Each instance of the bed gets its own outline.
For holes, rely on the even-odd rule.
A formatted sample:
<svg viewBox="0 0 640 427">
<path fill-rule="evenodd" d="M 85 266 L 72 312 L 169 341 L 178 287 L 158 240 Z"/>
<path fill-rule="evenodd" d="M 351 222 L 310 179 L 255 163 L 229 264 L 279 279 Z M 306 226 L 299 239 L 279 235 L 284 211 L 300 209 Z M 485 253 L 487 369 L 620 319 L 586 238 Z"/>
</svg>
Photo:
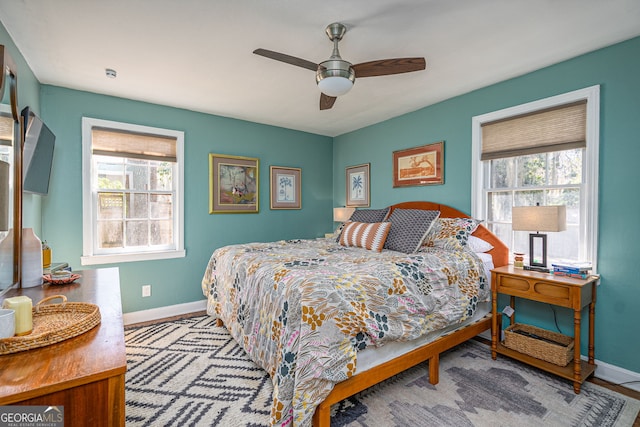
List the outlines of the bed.
<svg viewBox="0 0 640 427">
<path fill-rule="evenodd" d="M 368 225 L 381 228 L 376 237 L 387 230 L 384 239 L 391 249 L 378 249 L 331 238 L 231 245 L 215 250 L 210 259 L 202 281 L 203 292 L 207 298 L 207 312 L 225 326 L 252 359 L 270 374 L 274 388 L 271 416 L 271 425 L 303 425 L 328 426 L 330 422 L 330 406 L 423 361 L 429 360 L 429 382 L 438 383 L 439 354 L 492 327 L 488 300 L 490 293 L 488 269 L 508 264 L 508 248 L 486 228 L 463 213 L 449 206 L 428 202 L 406 202 L 390 206 L 386 217 L 390 220 Z M 463 223 L 470 235 L 489 245 L 482 254 L 470 250 L 464 230 L 451 239 L 433 239 L 432 227 L 430 244 L 421 234 L 415 253 L 392 245 L 398 238 L 397 223 L 408 213 L 431 219 L 432 224 L 440 224 L 439 235 L 446 234 L 442 224 Z M 374 221 L 350 224 L 361 226 Z"/>
</svg>

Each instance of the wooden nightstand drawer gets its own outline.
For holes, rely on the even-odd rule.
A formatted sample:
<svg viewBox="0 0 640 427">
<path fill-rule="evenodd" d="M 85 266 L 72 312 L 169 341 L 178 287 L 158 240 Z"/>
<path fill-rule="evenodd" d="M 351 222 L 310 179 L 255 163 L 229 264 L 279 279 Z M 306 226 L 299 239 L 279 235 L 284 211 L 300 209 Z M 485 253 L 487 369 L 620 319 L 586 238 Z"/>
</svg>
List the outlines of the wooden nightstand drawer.
<svg viewBox="0 0 640 427">
<path fill-rule="evenodd" d="M 497 291 L 500 293 L 525 298 L 557 305 L 570 308 L 573 307 L 571 297 L 572 289 L 570 285 L 565 285 L 549 280 L 545 280 L 535 277 L 525 276 L 521 277 L 509 275 L 498 275 L 496 281 Z"/>
<path fill-rule="evenodd" d="M 564 305 L 570 308 L 570 298 L 571 290 L 569 287 L 547 282 L 536 282 L 533 286 L 533 291 L 541 297 L 541 299 L 551 298 L 557 305 Z"/>
<path fill-rule="evenodd" d="M 507 294 L 511 294 L 511 292 L 523 293 L 527 293 L 531 287 L 529 281 L 526 279 L 509 276 L 499 276 L 497 282 L 498 292 Z"/>
</svg>

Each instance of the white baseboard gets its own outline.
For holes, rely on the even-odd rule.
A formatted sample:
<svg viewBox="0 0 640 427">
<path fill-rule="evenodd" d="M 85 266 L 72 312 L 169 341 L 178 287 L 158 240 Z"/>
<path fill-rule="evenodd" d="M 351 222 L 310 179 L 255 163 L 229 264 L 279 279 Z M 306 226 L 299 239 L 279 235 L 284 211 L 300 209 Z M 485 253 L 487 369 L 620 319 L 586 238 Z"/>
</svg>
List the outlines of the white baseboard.
<svg viewBox="0 0 640 427">
<path fill-rule="evenodd" d="M 621 384 L 625 387 L 640 392 L 640 373 L 632 371 L 604 362 L 598 360 L 594 360 L 597 366 L 594 376 L 600 379 L 616 384 Z M 478 335 L 490 341 L 491 339 L 491 331 L 487 330 Z M 589 359 L 585 356 L 581 354 L 581 359 L 585 360 Z"/>
<path fill-rule="evenodd" d="M 597 367 L 594 376 L 601 379 L 617 384 L 620 384 L 627 388 L 640 392 L 640 373 L 629 370 L 597 360 L 595 360 Z M 582 358 L 586 360 L 586 359 L 583 355 Z"/>
<path fill-rule="evenodd" d="M 134 312 L 124 313 L 123 316 L 124 326 L 144 322 L 157 320 L 170 317 L 202 311 L 206 309 L 207 301 L 205 300 L 198 301 L 156 308 Z"/>
</svg>

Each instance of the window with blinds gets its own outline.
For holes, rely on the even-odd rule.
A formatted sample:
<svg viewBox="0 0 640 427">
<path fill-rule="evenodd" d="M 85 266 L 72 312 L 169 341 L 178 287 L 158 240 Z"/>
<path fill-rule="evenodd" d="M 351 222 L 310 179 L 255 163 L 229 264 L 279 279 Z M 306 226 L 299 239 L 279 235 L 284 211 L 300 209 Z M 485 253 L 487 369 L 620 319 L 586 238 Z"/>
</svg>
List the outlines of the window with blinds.
<svg viewBox="0 0 640 427">
<path fill-rule="evenodd" d="M 474 131 L 473 148 L 477 163 L 474 167 L 473 185 L 475 189 L 473 215 L 485 219 L 487 226 L 503 240 L 515 252 L 527 253 L 529 249 L 528 240 L 529 231 L 513 231 L 511 224 L 513 206 L 565 205 L 567 214 L 567 231 L 548 233 L 548 254 L 550 259 L 568 261 L 591 261 L 595 267 L 597 229 L 598 133 L 598 121 L 599 87 L 590 88 L 479 116 L 473 119 Z"/>
<path fill-rule="evenodd" d="M 164 258 L 183 252 L 182 235 L 182 167 L 181 163 L 183 138 L 182 132 L 84 118 L 83 123 L 83 134 L 88 139 L 83 141 L 85 169 L 90 169 L 85 192 L 85 239 L 83 264 L 110 262 L 116 257 L 125 261 Z"/>
</svg>

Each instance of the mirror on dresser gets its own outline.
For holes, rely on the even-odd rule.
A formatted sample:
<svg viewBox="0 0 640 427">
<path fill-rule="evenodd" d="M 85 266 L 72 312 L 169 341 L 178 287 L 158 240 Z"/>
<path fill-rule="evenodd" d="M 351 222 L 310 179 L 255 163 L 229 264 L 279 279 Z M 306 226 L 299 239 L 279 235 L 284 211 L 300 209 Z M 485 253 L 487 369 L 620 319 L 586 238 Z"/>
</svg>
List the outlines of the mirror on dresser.
<svg viewBox="0 0 640 427">
<path fill-rule="evenodd" d="M 0 106 L 0 296 L 7 292 L 11 288 L 20 284 L 20 248 L 22 225 L 21 211 L 22 193 L 21 179 L 15 179 L 21 176 L 21 139 L 20 118 L 17 102 L 17 76 L 15 64 L 6 50 L 4 46 L 0 45 L 0 57 L 2 74 L 0 72 L 0 98 L 3 102 Z"/>
</svg>

